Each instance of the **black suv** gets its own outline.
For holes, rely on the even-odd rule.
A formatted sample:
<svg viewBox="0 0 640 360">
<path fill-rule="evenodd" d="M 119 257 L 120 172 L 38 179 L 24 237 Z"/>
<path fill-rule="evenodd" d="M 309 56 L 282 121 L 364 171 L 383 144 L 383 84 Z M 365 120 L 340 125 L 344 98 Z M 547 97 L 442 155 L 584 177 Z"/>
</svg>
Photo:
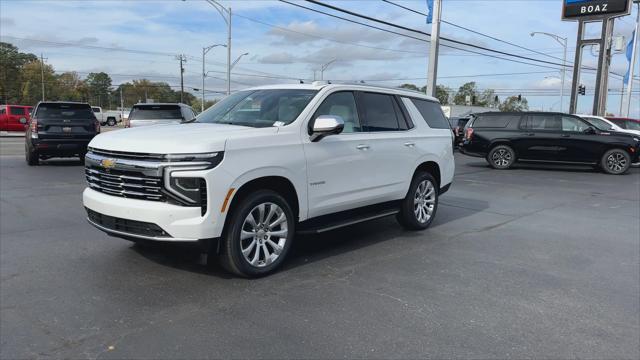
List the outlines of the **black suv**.
<svg viewBox="0 0 640 360">
<path fill-rule="evenodd" d="M 100 125 L 88 103 L 66 102 L 40 102 L 36 107 L 25 135 L 25 146 L 26 160 L 29 165 L 38 165 L 40 159 L 46 159 L 54 157 L 72 157 L 77 156 L 83 161 L 87 150 L 87 146 L 91 139 L 100 132 Z"/>
<path fill-rule="evenodd" d="M 636 136 L 624 133 L 598 130 L 577 116 L 560 113 L 536 112 L 507 113 L 497 112 L 475 114 L 465 127 L 464 137 L 460 151 L 468 155 L 485 157 L 489 164 L 496 169 L 506 169 L 512 166 L 515 161 L 523 161 L 583 164 L 596 165 L 609 174 L 624 174 L 629 168 L 631 163 L 638 162 L 638 154 L 640 150 L 640 139 Z"/>
</svg>

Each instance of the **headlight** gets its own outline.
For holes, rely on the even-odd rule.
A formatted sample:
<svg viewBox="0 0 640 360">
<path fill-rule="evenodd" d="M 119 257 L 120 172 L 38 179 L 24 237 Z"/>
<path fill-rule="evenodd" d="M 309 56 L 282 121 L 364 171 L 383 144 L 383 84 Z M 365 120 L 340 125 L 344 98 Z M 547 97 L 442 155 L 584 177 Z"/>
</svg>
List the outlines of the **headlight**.
<svg viewBox="0 0 640 360">
<path fill-rule="evenodd" d="M 218 152 L 214 153 L 186 154 L 172 154 L 164 155 L 163 160 L 172 163 L 164 168 L 164 186 L 167 192 L 173 199 L 186 206 L 200 206 L 202 209 L 202 215 L 206 214 L 207 202 L 207 185 L 205 179 L 200 177 L 180 176 L 182 172 L 186 172 L 210 169 L 216 167 L 223 159 L 224 152 Z"/>
<path fill-rule="evenodd" d="M 201 163 L 208 168 L 212 168 L 216 166 L 221 162 L 223 158 L 224 152 L 216 152 L 212 153 L 185 154 L 168 154 L 163 156 L 163 160 L 170 162 L 180 162 Z M 197 164 L 189 164 L 190 167 Z"/>
<path fill-rule="evenodd" d="M 169 179 L 168 190 L 186 202 L 190 204 L 199 206 L 202 202 L 203 195 L 206 195 L 206 190 L 202 191 L 206 188 L 206 182 L 203 178 L 183 177 L 170 177 Z"/>
</svg>

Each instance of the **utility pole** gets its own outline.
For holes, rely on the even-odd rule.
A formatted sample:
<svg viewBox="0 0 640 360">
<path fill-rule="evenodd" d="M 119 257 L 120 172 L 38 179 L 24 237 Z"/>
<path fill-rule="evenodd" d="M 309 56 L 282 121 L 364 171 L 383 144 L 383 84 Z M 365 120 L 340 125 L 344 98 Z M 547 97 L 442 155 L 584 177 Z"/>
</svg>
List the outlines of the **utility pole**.
<svg viewBox="0 0 640 360">
<path fill-rule="evenodd" d="M 432 21 L 431 42 L 428 67 L 427 84 L 427 89 L 426 94 L 435 97 L 436 95 L 437 68 L 438 64 L 438 57 L 440 25 L 441 20 L 442 0 L 434 0 Z"/>
<path fill-rule="evenodd" d="M 231 94 L 230 93 L 231 81 L 231 70 L 232 66 L 231 59 L 231 44 L 232 36 L 231 38 L 232 24 L 232 11 L 230 7 L 226 8 L 222 5 L 216 0 L 205 0 L 217 10 L 227 25 L 227 63 L 227 95 Z"/>
<path fill-rule="evenodd" d="M 183 103 L 184 99 L 184 80 L 183 82 L 184 68 L 183 63 L 186 62 L 186 56 L 183 54 L 181 54 L 177 56 L 177 58 L 180 62 L 180 79 L 181 85 L 180 102 Z M 145 89 L 145 99 L 146 97 L 146 87 Z"/>
<path fill-rule="evenodd" d="M 562 37 L 558 35 L 546 32 L 531 32 L 529 36 L 533 37 L 537 34 L 545 35 L 551 37 L 561 45 L 563 46 L 564 52 L 563 61 L 563 65 L 561 71 L 561 78 L 560 99 L 560 112 L 564 112 L 564 95 L 565 81 L 566 65 L 565 67 L 566 62 L 568 41 L 567 37 Z"/>
<path fill-rule="evenodd" d="M 627 94 L 625 98 L 624 116 L 629 118 L 630 107 L 633 87 L 634 77 L 635 63 L 638 56 L 638 37 L 640 37 L 640 1 L 635 1 L 637 8 L 635 30 L 635 36 L 633 40 L 632 51 L 630 63 L 629 74 L 627 86 Z"/>
<path fill-rule="evenodd" d="M 333 63 L 338 59 L 333 59 L 327 63 L 323 64 L 320 69 L 320 80 L 323 80 L 323 75 L 325 70 Z"/>
<path fill-rule="evenodd" d="M 124 115 L 124 110 L 123 93 L 123 85 L 120 85 L 119 89 L 120 97 L 120 105 L 121 119 L 123 119 Z"/>
<path fill-rule="evenodd" d="M 41 55 L 41 78 L 42 96 L 42 101 L 45 101 L 45 89 L 44 70 L 44 58 L 42 52 Z"/>
</svg>

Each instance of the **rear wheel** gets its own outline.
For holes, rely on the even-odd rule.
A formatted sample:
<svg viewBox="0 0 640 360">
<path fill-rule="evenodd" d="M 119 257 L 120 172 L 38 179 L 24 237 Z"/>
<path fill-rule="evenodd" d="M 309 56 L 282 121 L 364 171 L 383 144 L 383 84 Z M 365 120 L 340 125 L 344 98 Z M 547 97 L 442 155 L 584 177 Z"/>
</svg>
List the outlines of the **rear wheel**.
<svg viewBox="0 0 640 360">
<path fill-rule="evenodd" d="M 111 126 L 115 126 L 116 124 L 116 120 L 113 118 L 109 118 L 107 121 L 107 125 Z"/>
<path fill-rule="evenodd" d="M 612 149 L 604 153 L 600 163 L 601 167 L 606 173 L 610 174 L 619 175 L 623 174 L 628 171 L 631 164 L 631 158 L 629 154 L 625 151 L 621 149 Z"/>
<path fill-rule="evenodd" d="M 295 221 L 291 208 L 285 199 L 276 192 L 269 190 L 261 190 L 250 194 L 241 201 L 229 215 L 231 217 L 221 241 L 222 243 L 220 258 L 222 266 L 229 271 L 244 277 L 256 277 L 266 275 L 272 272 L 282 264 L 292 243 L 295 231 Z"/>
<path fill-rule="evenodd" d="M 25 149 L 26 161 L 29 166 L 35 166 L 39 165 L 39 155 L 37 151 L 35 150 L 31 151 L 28 146 L 25 146 Z"/>
<path fill-rule="evenodd" d="M 510 146 L 504 145 L 497 145 L 491 149 L 487 156 L 487 161 L 493 168 L 498 169 L 507 169 L 511 167 L 515 161 L 516 157 L 515 152 Z"/>
<path fill-rule="evenodd" d="M 404 227 L 411 230 L 422 230 L 428 228 L 431 224 L 435 216 L 438 204 L 438 186 L 436 181 L 430 173 L 426 172 L 422 172 L 415 175 L 408 192 L 405 198 L 402 202 L 401 209 L 397 216 L 398 222 Z"/>
</svg>

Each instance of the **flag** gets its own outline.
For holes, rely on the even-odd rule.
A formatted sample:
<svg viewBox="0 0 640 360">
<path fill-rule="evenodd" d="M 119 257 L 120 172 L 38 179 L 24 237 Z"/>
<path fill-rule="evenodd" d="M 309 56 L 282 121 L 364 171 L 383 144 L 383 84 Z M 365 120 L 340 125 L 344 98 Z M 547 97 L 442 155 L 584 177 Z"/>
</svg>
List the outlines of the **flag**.
<svg viewBox="0 0 640 360">
<path fill-rule="evenodd" d="M 426 19 L 426 23 L 429 24 L 433 23 L 432 22 L 433 16 L 433 6 L 434 0 L 426 0 L 427 4 L 428 14 Z"/>
<path fill-rule="evenodd" d="M 629 64 L 627 71 L 624 76 L 623 81 L 624 84 L 627 84 L 629 80 L 629 76 L 631 67 L 632 66 L 631 61 L 633 49 L 635 41 L 635 29 L 632 34 L 632 36 L 627 45 L 625 54 Z"/>
</svg>

